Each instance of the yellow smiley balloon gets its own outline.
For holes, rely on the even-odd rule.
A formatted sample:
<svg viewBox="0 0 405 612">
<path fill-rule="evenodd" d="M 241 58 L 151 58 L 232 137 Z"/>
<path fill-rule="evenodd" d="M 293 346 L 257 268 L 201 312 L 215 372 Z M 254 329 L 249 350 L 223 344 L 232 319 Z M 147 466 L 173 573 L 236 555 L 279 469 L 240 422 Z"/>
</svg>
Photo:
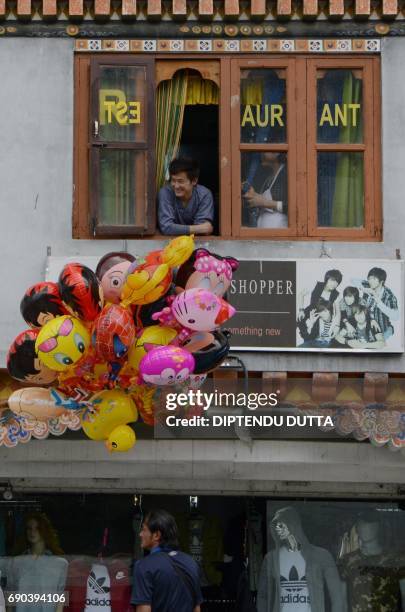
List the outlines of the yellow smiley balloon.
<svg viewBox="0 0 405 612">
<path fill-rule="evenodd" d="M 52 370 L 62 372 L 67 370 L 81 359 L 88 348 L 90 344 L 90 335 L 86 328 L 79 320 L 72 316 L 61 316 L 51 320 L 43 326 L 39 333 L 35 343 L 35 349 L 41 362 Z"/>
</svg>

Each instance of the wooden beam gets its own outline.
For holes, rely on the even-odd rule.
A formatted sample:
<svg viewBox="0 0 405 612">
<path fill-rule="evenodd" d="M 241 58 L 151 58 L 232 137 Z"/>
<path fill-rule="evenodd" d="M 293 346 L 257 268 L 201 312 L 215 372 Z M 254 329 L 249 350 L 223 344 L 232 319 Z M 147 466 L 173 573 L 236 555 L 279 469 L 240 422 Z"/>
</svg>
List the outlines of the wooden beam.
<svg viewBox="0 0 405 612">
<path fill-rule="evenodd" d="M 344 0 L 329 0 L 329 15 L 332 17 L 343 17 L 345 13 Z"/>
<path fill-rule="evenodd" d="M 316 17 L 318 13 L 318 0 L 304 0 L 303 5 L 303 13 L 304 17 Z"/>
<path fill-rule="evenodd" d="M 57 16 L 57 1 L 55 0 L 43 0 L 42 5 L 42 13 L 44 18 L 55 17 Z"/>
<path fill-rule="evenodd" d="M 266 0 L 251 0 L 251 14 L 252 18 L 255 17 L 264 17 L 266 14 Z"/>
<path fill-rule="evenodd" d="M 292 10 L 292 5 L 291 0 L 277 0 L 277 14 L 280 16 L 291 16 Z"/>
<path fill-rule="evenodd" d="M 111 10 L 110 0 L 95 0 L 95 17 L 105 17 L 110 15 L 110 8 Z"/>
<path fill-rule="evenodd" d="M 83 0 L 69 0 L 69 16 L 72 17 L 83 17 L 84 13 L 84 9 Z"/>
<path fill-rule="evenodd" d="M 137 11 L 137 0 L 122 0 L 122 14 L 123 18 L 128 17 L 136 17 Z"/>
<path fill-rule="evenodd" d="M 383 0 L 382 3 L 382 12 L 383 16 L 387 16 L 392 17 L 397 15 L 398 11 L 398 1 L 396 0 Z"/>
<path fill-rule="evenodd" d="M 387 394 L 388 385 L 389 377 L 387 373 L 365 373 L 364 376 L 363 397 L 365 402 L 369 403 L 380 402 L 384 402 L 386 398 Z"/>
<path fill-rule="evenodd" d="M 239 16 L 239 0 L 224 0 L 224 8 L 225 16 Z"/>
<path fill-rule="evenodd" d="M 370 0 L 356 0 L 355 5 L 355 12 L 356 16 L 369 16 L 370 14 Z"/>
<path fill-rule="evenodd" d="M 213 16 L 214 12 L 214 7 L 213 0 L 199 0 L 198 5 L 198 11 L 200 16 L 206 17 Z"/>
<path fill-rule="evenodd" d="M 336 398 L 338 381 L 338 373 L 324 372 L 319 373 L 314 373 L 312 381 L 312 397 L 313 401 L 318 402 L 327 402 L 332 401 Z"/>
<path fill-rule="evenodd" d="M 173 0 L 172 2 L 172 6 L 173 16 L 176 17 L 182 17 L 187 15 L 187 5 L 186 0 Z"/>
<path fill-rule="evenodd" d="M 20 17 L 31 17 L 31 0 L 17 0 L 17 15 Z"/>
</svg>

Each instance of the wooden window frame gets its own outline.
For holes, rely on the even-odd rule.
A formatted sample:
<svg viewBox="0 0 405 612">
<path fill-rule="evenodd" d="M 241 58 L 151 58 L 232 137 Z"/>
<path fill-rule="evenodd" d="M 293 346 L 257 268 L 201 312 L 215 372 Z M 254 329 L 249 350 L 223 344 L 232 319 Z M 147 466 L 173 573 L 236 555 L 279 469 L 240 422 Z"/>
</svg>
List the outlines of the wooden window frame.
<svg viewBox="0 0 405 612">
<path fill-rule="evenodd" d="M 381 239 L 381 204 L 379 194 L 380 189 L 374 176 L 374 171 L 377 170 L 376 175 L 380 176 L 379 163 L 377 145 L 381 140 L 379 132 L 380 105 L 378 96 L 375 95 L 374 79 L 376 72 L 376 58 L 350 57 L 344 59 L 340 58 L 307 58 L 307 167 L 308 171 L 307 188 L 308 215 L 307 220 L 308 236 L 315 239 L 356 241 Z M 362 152 L 364 156 L 364 228 L 327 227 L 317 226 L 317 152 Z M 363 93 L 362 95 L 364 136 L 362 144 L 317 143 L 317 124 L 316 120 L 317 96 L 317 71 L 323 69 L 337 69 L 362 70 Z"/>
<path fill-rule="evenodd" d="M 332 241 L 382 241 L 381 180 L 381 87 L 380 58 L 376 56 L 369 57 L 347 54 L 336 57 L 301 55 L 288 56 L 271 54 L 257 59 L 249 55 L 230 56 L 221 54 L 209 55 L 176 55 L 160 53 L 150 58 L 157 62 L 161 60 L 198 65 L 219 60 L 220 97 L 219 116 L 219 179 L 220 183 L 219 236 L 202 237 L 213 241 L 233 238 L 250 239 L 301 241 L 325 240 Z M 372 201 L 366 204 L 373 207 L 367 218 L 368 224 L 364 231 L 351 228 L 317 228 L 310 234 L 308 230 L 310 220 L 308 202 L 316 202 L 310 187 L 310 176 L 317 168 L 308 171 L 309 144 L 307 130 L 309 108 L 307 102 L 308 93 L 306 85 L 308 60 L 324 67 L 344 67 L 353 64 L 359 66 L 364 62 L 371 64 L 370 72 L 372 79 L 372 170 L 373 184 L 371 189 Z M 295 67 L 289 73 L 294 77 L 287 80 L 287 93 L 290 103 L 295 110 L 295 116 L 287 106 L 287 131 L 287 140 L 291 145 L 244 145 L 255 150 L 286 150 L 290 146 L 288 161 L 288 196 L 290 228 L 271 230 L 241 227 L 241 190 L 239 87 L 240 66 L 252 68 L 274 66 L 284 67 L 291 64 Z M 75 57 L 74 74 L 75 89 L 74 94 L 74 175 L 72 229 L 73 238 L 89 239 L 95 237 L 92 231 L 89 194 L 90 169 L 89 138 L 90 114 L 90 60 L 96 54 L 76 53 Z M 157 228 L 149 235 L 128 232 L 126 227 L 107 235 L 96 238 L 157 238 L 162 237 Z M 126 57 L 136 63 L 137 58 L 146 58 L 138 54 L 102 54 L 104 60 L 114 59 L 122 64 Z M 295 134 L 296 150 L 291 150 L 292 138 L 289 133 Z M 155 215 L 156 207 L 152 205 L 149 210 Z"/>
<path fill-rule="evenodd" d="M 294 178 L 296 174 L 296 131 L 295 66 L 295 58 L 280 56 L 282 57 L 256 60 L 238 59 L 232 61 L 231 74 L 231 96 L 234 101 L 231 108 L 232 160 L 232 197 L 233 207 L 232 228 L 234 237 L 268 237 L 277 236 L 281 238 L 295 238 L 297 231 L 296 198 L 296 182 Z M 267 230 L 241 226 L 242 211 L 241 178 L 241 153 L 245 151 L 266 151 L 283 152 L 287 153 L 288 199 L 288 210 L 289 228 Z M 287 135 L 286 143 L 246 144 L 240 142 L 241 127 L 240 114 L 240 74 L 243 69 L 267 69 L 282 69 L 286 71 L 286 93 L 287 97 L 286 130 Z"/>
<path fill-rule="evenodd" d="M 91 117 L 88 131 L 90 163 L 91 172 L 89 184 L 90 188 L 90 202 L 91 222 L 94 236 L 103 237 L 120 236 L 124 233 L 133 236 L 154 234 L 155 219 L 154 192 L 151 187 L 155 182 L 155 119 L 153 110 L 154 106 L 155 94 L 152 77 L 154 69 L 154 59 L 147 57 L 136 57 L 128 56 L 122 57 L 97 55 L 91 57 L 90 64 L 90 107 Z M 91 128 L 99 119 L 99 96 L 101 73 L 102 67 L 115 67 L 113 66 L 135 67 L 145 69 L 144 109 L 142 109 L 144 125 L 144 139 L 135 141 L 105 141 Z M 131 225 L 110 225 L 98 223 L 100 195 L 99 187 L 100 177 L 100 150 L 143 152 L 145 164 L 141 166 L 145 169 L 144 186 L 146 198 L 143 202 L 143 194 L 139 192 L 139 199 L 136 197 L 135 223 Z M 137 202 L 143 203 L 143 209 Z"/>
</svg>

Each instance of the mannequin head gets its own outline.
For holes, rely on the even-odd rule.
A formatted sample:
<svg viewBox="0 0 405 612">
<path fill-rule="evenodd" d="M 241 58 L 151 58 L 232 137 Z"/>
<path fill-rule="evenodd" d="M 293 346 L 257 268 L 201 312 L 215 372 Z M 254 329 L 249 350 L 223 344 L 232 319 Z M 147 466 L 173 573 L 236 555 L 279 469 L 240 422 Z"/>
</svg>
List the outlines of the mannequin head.
<svg viewBox="0 0 405 612">
<path fill-rule="evenodd" d="M 37 554 L 43 554 L 45 550 L 57 555 L 64 554 L 59 544 L 59 540 L 57 534 L 46 515 L 42 513 L 33 513 L 25 516 L 24 527 L 24 533 L 22 538 L 17 547 L 17 554 L 22 554 L 28 550 Z"/>
<path fill-rule="evenodd" d="M 291 535 L 287 525 L 280 521 L 278 521 L 274 523 L 274 529 L 276 534 L 281 541 L 284 540 L 289 539 L 287 538 Z"/>
<path fill-rule="evenodd" d="M 367 513 L 359 516 L 356 522 L 356 530 L 358 535 L 360 547 L 362 549 L 368 548 L 368 547 L 379 544 L 380 532 L 380 517 L 375 513 Z"/>
<path fill-rule="evenodd" d="M 305 549 L 308 543 L 308 541 L 303 530 L 300 517 L 297 511 L 292 507 L 286 507 L 277 511 L 271 521 L 270 527 L 273 538 L 277 548 L 284 546 L 291 549 Z"/>
</svg>

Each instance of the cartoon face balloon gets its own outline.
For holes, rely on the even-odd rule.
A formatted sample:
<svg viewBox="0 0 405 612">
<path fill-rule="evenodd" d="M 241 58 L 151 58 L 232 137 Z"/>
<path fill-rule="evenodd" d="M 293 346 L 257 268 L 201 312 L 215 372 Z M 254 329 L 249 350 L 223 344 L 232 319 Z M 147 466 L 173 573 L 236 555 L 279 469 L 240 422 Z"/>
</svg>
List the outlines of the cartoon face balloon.
<svg viewBox="0 0 405 612">
<path fill-rule="evenodd" d="M 38 356 L 43 363 L 51 369 L 62 372 L 67 370 L 81 359 L 88 348 L 90 344 L 90 337 L 88 332 L 84 325 L 77 319 L 71 316 L 58 317 L 46 324 L 39 332 L 35 345 Z"/>
<path fill-rule="evenodd" d="M 93 271 L 87 267 L 79 263 L 68 263 L 62 270 L 60 274 L 58 283 L 61 297 L 71 313 L 77 317 L 85 321 L 92 321 L 98 316 L 102 309 L 103 305 L 102 291 L 97 277 Z"/>
<path fill-rule="evenodd" d="M 42 327 L 44 324 L 58 316 L 70 314 L 63 303 L 59 292 L 59 288 L 57 284 L 52 282 L 40 282 L 28 288 L 24 295 L 20 305 L 20 310 L 24 319 L 31 327 L 38 328 Z"/>
<path fill-rule="evenodd" d="M 128 253 L 124 252 L 112 252 L 104 256 L 99 262 L 96 269 L 96 274 L 101 284 L 103 291 L 104 301 L 112 303 L 119 304 L 121 296 L 122 289 L 127 275 L 132 266 L 135 261 L 135 257 Z"/>
<path fill-rule="evenodd" d="M 158 325 L 153 325 L 143 329 L 139 334 L 135 342 L 131 347 L 128 354 L 128 363 L 134 370 L 138 370 L 141 359 L 146 355 L 147 351 L 151 350 L 155 347 L 167 345 L 176 337 L 177 331 L 171 328 Z"/>
<path fill-rule="evenodd" d="M 147 383 L 159 386 L 165 386 L 179 384 L 188 379 L 194 368 L 194 358 L 190 353 L 181 348 L 169 345 L 153 349 L 143 357 L 139 365 L 139 369 L 142 379 Z"/>
<path fill-rule="evenodd" d="M 238 268 L 239 264 L 238 260 L 232 257 L 222 257 L 205 249 L 197 249 L 185 263 L 179 267 L 176 277 L 176 290 L 178 293 L 184 290 L 196 288 L 206 289 L 221 298 L 229 288 L 231 283 L 233 272 Z"/>
<path fill-rule="evenodd" d="M 102 312 L 95 322 L 92 339 L 97 355 L 103 360 L 109 362 L 121 359 L 127 354 L 128 350 L 135 338 L 135 326 L 130 312 L 118 305 L 114 304 L 110 304 L 104 308 Z"/>
<path fill-rule="evenodd" d="M 48 385 L 55 381 L 57 377 L 57 373 L 53 369 L 49 369 L 38 357 L 35 350 L 35 343 L 39 334 L 39 330 L 28 329 L 20 333 L 15 339 L 11 345 L 7 357 L 7 368 L 10 375 L 17 380 L 42 385 Z"/>
<path fill-rule="evenodd" d="M 191 289 L 183 292 L 175 298 L 171 307 L 173 315 L 182 326 L 193 331 L 212 331 L 233 316 L 236 312 L 234 308 L 224 300 L 210 292 L 202 289 Z"/>
</svg>

